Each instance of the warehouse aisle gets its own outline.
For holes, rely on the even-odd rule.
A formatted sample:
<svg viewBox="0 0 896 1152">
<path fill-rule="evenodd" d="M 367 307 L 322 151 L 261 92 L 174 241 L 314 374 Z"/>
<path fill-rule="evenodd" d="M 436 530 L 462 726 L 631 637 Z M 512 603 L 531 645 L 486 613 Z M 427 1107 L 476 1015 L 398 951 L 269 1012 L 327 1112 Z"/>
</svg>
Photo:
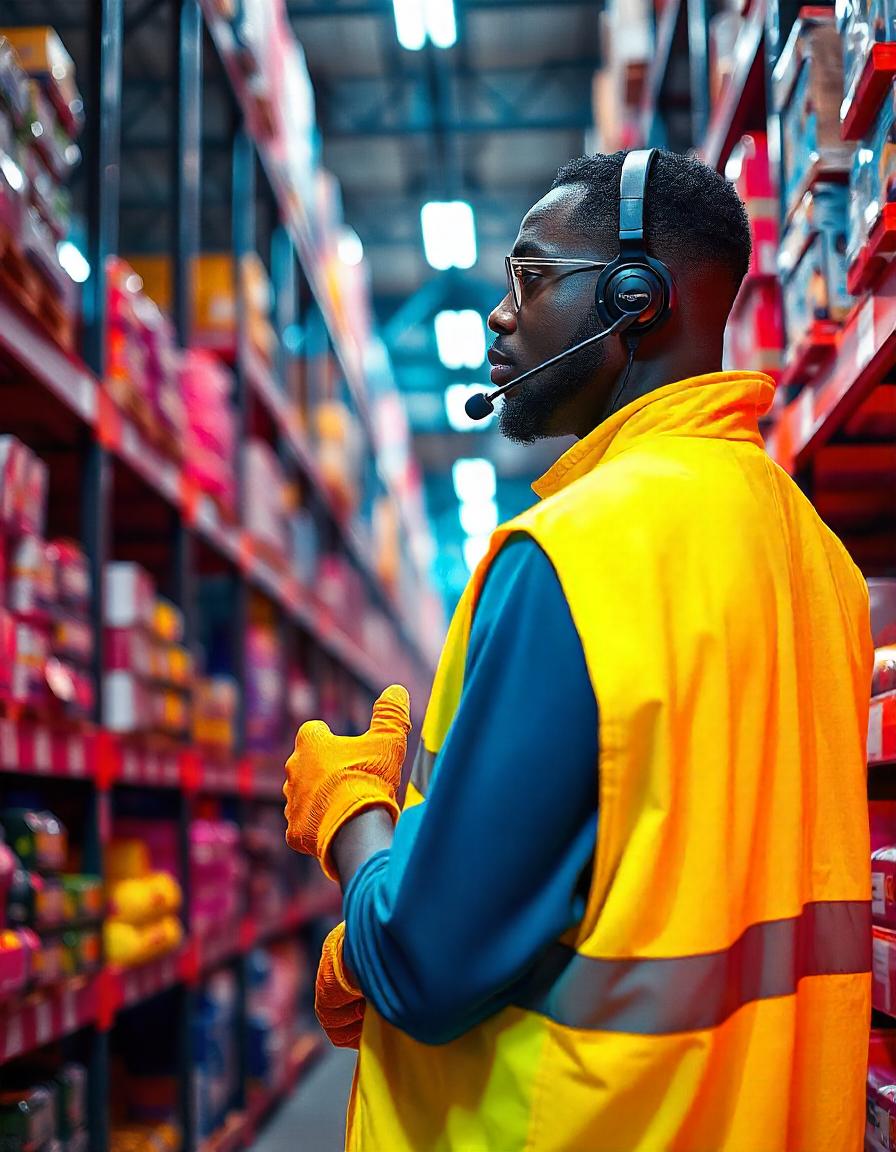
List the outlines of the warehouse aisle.
<svg viewBox="0 0 896 1152">
<path fill-rule="evenodd" d="M 291 1097 L 258 1135 L 252 1145 L 252 1152 L 294 1152 L 297 1147 L 304 1152 L 344 1152 L 345 1112 L 357 1055 L 352 1051 L 330 1048 L 302 1080 Z"/>
</svg>

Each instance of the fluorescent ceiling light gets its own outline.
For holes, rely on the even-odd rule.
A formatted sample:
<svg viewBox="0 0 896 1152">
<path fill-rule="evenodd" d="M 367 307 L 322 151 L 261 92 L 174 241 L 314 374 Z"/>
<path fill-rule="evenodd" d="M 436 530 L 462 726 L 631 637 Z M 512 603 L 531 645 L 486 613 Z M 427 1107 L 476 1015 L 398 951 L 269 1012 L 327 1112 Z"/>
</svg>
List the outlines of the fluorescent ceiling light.
<svg viewBox="0 0 896 1152">
<path fill-rule="evenodd" d="M 482 385 L 470 384 L 452 384 L 447 387 L 444 394 L 444 400 L 445 410 L 450 427 L 455 431 L 462 432 L 485 429 L 494 417 L 494 412 L 488 415 L 484 420 L 474 421 L 466 414 L 465 407 L 467 401 L 472 395 L 480 393 L 485 390 Z"/>
<path fill-rule="evenodd" d="M 426 24 L 421 0 L 393 0 L 393 4 L 397 38 L 402 47 L 411 51 L 418 51 L 423 48 L 426 40 Z"/>
<path fill-rule="evenodd" d="M 61 266 L 76 283 L 84 283 L 90 275 L 91 269 L 89 263 L 77 247 L 70 241 L 66 240 L 57 245 L 57 255 Z"/>
<path fill-rule="evenodd" d="M 486 354 L 486 338 L 482 317 L 477 311 L 468 309 L 460 311 L 443 310 L 435 316 L 434 323 L 438 354 L 443 365 L 450 370 L 456 370 L 464 368 L 477 369 L 483 364 Z"/>
<path fill-rule="evenodd" d="M 362 243 L 356 232 L 351 227 L 343 227 L 338 241 L 337 250 L 339 259 L 348 266 L 356 266 L 362 263 L 364 256 L 364 251 Z"/>
<path fill-rule="evenodd" d="M 489 535 L 468 537 L 464 540 L 463 547 L 464 559 L 468 570 L 472 573 L 488 549 L 490 540 Z"/>
<path fill-rule="evenodd" d="M 422 205 L 421 220 L 425 256 L 430 265 L 440 271 L 453 267 L 465 269 L 473 267 L 477 259 L 477 249 L 474 214 L 471 205 L 464 201 L 432 201 Z"/>
<path fill-rule="evenodd" d="M 456 496 L 461 503 L 468 502 L 473 503 L 485 500 L 494 500 L 496 493 L 496 475 L 493 463 L 486 458 L 461 458 L 456 460 L 452 468 L 452 477 Z"/>
<path fill-rule="evenodd" d="M 494 499 L 476 499 L 462 502 L 459 506 L 459 517 L 462 529 L 470 537 L 489 535 L 498 527 L 498 509 Z"/>
<path fill-rule="evenodd" d="M 423 5 L 425 16 L 426 30 L 432 43 L 437 47 L 443 49 L 449 48 L 455 44 L 457 39 L 457 28 L 454 4 L 453 0 L 424 0 Z"/>
</svg>

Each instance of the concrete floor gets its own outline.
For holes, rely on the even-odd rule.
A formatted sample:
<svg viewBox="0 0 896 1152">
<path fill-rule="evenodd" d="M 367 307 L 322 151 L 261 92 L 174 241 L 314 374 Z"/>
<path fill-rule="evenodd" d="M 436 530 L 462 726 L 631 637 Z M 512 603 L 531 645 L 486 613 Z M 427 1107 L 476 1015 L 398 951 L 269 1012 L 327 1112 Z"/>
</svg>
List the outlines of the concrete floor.
<svg viewBox="0 0 896 1152">
<path fill-rule="evenodd" d="M 331 1048 L 317 1061 L 306 1077 L 302 1078 L 294 1093 L 273 1115 L 251 1146 L 252 1152 L 344 1152 L 345 1114 L 356 1058 L 355 1051 Z"/>
</svg>

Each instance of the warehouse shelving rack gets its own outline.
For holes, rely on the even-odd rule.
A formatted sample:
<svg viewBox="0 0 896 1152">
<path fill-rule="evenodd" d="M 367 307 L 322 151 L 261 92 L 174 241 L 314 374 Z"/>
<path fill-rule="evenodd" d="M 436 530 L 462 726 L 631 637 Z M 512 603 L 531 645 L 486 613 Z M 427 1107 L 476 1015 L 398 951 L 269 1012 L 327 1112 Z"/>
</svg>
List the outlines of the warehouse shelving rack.
<svg viewBox="0 0 896 1152">
<path fill-rule="evenodd" d="M 385 493 L 402 509 L 377 456 L 375 429 L 362 364 L 341 334 L 305 219 L 257 120 L 212 0 L 151 0 L 125 9 L 125 0 L 84 0 L 89 16 L 89 66 L 78 70 L 88 116 L 84 145 L 88 259 L 93 273 L 85 285 L 82 357 L 63 352 L 14 301 L 0 294 L 0 388 L 4 431 L 13 431 L 50 462 L 50 510 L 62 532 L 80 538 L 90 561 L 94 590 L 92 615 L 97 642 L 95 685 L 102 684 L 103 567 L 108 558 L 141 559 L 159 575 L 165 591 L 184 613 L 187 645 L 196 648 L 198 586 L 205 573 L 226 574 L 231 587 L 233 671 L 244 685 L 244 638 L 251 596 L 260 596 L 273 608 L 281 630 L 305 654 L 310 670 L 337 670 L 344 683 L 372 698 L 389 682 L 400 678 L 410 689 L 418 722 L 432 670 L 399 603 L 379 581 L 362 525 L 344 515 L 324 483 L 313 445 L 291 412 L 280 384 L 290 352 L 283 334 L 302 320 L 302 355 L 336 380 L 362 426 L 366 442 L 366 494 Z M 115 405 L 104 385 L 106 257 L 121 250 L 119 190 L 122 150 L 123 52 L 127 33 L 165 8 L 175 69 L 168 140 L 172 317 L 181 346 L 191 346 L 189 270 L 198 251 L 203 206 L 200 179 L 203 163 L 202 91 L 209 69 L 225 74 L 232 107 L 230 225 L 235 268 L 243 254 L 256 250 L 262 216 L 267 219 L 279 351 L 273 372 L 252 352 L 239 291 L 235 346 L 230 349 L 241 442 L 252 428 L 264 430 L 288 471 L 300 479 L 326 541 L 349 558 L 400 641 L 401 668 L 384 667 L 378 655 L 365 650 L 321 597 L 267 557 L 240 523 L 225 523 L 214 505 L 191 487 L 181 467 L 154 449 L 133 420 Z M 94 722 L 74 724 L 0 704 L 0 785 L 67 790 L 81 805 L 84 870 L 100 873 L 118 797 L 136 790 L 166 798 L 178 824 L 186 940 L 177 952 L 139 968 L 123 970 L 109 966 L 0 1007 L 0 1064 L 76 1034 L 88 1055 L 90 1152 L 106 1152 L 109 1140 L 110 1033 L 121 1013 L 168 990 L 176 996 L 172 1042 L 180 1093 L 178 1113 L 184 1148 L 220 1152 L 248 1145 L 257 1126 L 320 1049 L 324 1038 L 315 1031 L 302 1035 L 281 1081 L 265 1091 L 249 1092 L 242 1028 L 246 1010 L 247 958 L 254 946 L 296 933 L 339 912 L 339 891 L 325 880 L 304 885 L 280 917 L 260 922 L 248 915 L 217 933 L 196 935 L 189 925 L 188 833 L 197 805 L 211 797 L 226 801 L 229 813 L 243 823 L 253 802 L 281 803 L 282 758 L 253 757 L 245 753 L 245 713 L 241 717 L 234 756 L 216 759 L 196 748 L 116 735 L 104 725 L 100 690 Z M 196 1133 L 191 1078 L 191 1032 L 196 990 L 211 970 L 234 964 L 239 979 L 240 1083 L 227 1124 L 200 1145 Z M 80 23 L 62 0 L 54 6 L 61 33 Z M 411 528 L 402 517 L 404 548 Z"/>
</svg>

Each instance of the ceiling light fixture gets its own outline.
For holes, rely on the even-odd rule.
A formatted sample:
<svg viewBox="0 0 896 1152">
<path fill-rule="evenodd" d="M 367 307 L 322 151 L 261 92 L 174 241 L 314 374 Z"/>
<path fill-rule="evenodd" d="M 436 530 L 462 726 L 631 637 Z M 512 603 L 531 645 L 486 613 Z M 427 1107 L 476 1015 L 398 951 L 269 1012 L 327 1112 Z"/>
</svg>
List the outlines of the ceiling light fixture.
<svg viewBox="0 0 896 1152">
<path fill-rule="evenodd" d="M 452 47 L 457 42 L 457 27 L 455 9 L 453 0 L 424 0 L 423 5 L 425 17 L 426 30 L 432 43 L 438 48 L 445 49 Z"/>
<path fill-rule="evenodd" d="M 482 366 L 486 353 L 486 342 L 484 326 L 481 315 L 473 309 L 459 311 L 445 310 L 435 314 L 434 323 L 438 354 L 443 365 L 450 370 L 458 370 L 463 368 L 476 369 Z"/>
<path fill-rule="evenodd" d="M 490 460 L 483 458 L 460 458 L 452 465 L 452 478 L 456 497 L 461 503 L 496 499 L 496 474 L 494 465 Z"/>
<path fill-rule="evenodd" d="M 423 205 L 421 212 L 421 222 L 425 255 L 429 264 L 437 270 L 445 270 L 452 267 L 468 269 L 475 265 L 477 258 L 477 248 L 474 213 L 470 204 L 464 201 L 432 201 Z"/>
<path fill-rule="evenodd" d="M 491 538 L 487 535 L 483 536 L 470 536 L 465 539 L 463 545 L 463 552 L 465 563 L 471 574 L 474 571 L 479 562 L 487 552 Z"/>
<path fill-rule="evenodd" d="M 419 51 L 424 47 L 426 40 L 426 23 L 421 0 L 393 0 L 393 4 L 397 38 L 401 46 L 410 51 Z"/>
<path fill-rule="evenodd" d="M 459 504 L 459 518 L 461 526 L 466 535 L 473 537 L 490 535 L 498 526 L 498 510 L 497 505 L 493 499 L 477 499 L 463 502 Z"/>
</svg>

